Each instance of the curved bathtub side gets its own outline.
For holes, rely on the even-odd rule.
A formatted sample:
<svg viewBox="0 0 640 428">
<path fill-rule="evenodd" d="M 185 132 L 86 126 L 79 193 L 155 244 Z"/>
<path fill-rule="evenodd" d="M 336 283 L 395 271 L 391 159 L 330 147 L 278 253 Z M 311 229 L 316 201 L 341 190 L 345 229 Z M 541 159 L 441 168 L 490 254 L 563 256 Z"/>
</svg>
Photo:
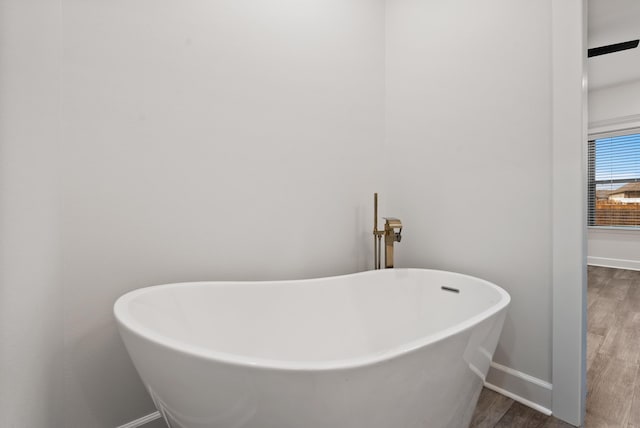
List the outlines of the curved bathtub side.
<svg viewBox="0 0 640 428">
<path fill-rule="evenodd" d="M 364 428 L 414 427 L 457 428 L 468 426 L 501 331 L 506 307 L 478 324 L 449 337 L 397 357 L 358 367 L 330 370 L 286 370 L 228 364 L 197 356 L 168 347 L 140 336 L 119 322 L 121 335 L 138 371 L 158 408 L 172 428 L 213 428 L 217 427 L 254 428 Z"/>
<path fill-rule="evenodd" d="M 117 321 L 138 334 L 165 346 L 214 360 L 236 364 L 278 369 L 335 369 L 354 367 L 392 358 L 470 328 L 508 305 L 510 299 L 506 292 L 493 284 L 473 277 L 449 272 L 418 269 L 391 269 L 384 271 L 371 271 L 337 277 L 295 281 L 245 282 L 213 282 L 170 284 L 135 290 L 119 298 L 113 307 Z"/>
</svg>

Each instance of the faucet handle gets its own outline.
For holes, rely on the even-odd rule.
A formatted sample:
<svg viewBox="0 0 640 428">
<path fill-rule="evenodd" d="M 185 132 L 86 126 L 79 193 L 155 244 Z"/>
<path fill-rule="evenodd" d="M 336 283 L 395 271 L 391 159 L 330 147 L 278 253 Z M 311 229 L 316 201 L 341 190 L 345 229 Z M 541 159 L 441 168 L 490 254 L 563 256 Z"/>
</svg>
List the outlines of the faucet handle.
<svg viewBox="0 0 640 428">
<path fill-rule="evenodd" d="M 386 225 L 390 228 L 397 228 L 402 229 L 402 224 L 400 220 L 401 219 L 390 217 L 384 217 Z"/>
</svg>

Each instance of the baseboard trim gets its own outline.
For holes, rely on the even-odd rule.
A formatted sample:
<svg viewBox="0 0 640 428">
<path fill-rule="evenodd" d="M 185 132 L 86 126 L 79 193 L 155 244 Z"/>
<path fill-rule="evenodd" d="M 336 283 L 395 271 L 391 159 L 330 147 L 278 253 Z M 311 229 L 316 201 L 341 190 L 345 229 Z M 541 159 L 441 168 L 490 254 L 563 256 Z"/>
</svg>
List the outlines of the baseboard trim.
<svg viewBox="0 0 640 428">
<path fill-rule="evenodd" d="M 162 418 L 162 417 L 159 411 L 156 411 L 152 413 L 117 427 L 115 428 L 137 428 L 155 420 Z"/>
<path fill-rule="evenodd" d="M 522 404 L 535 410 L 548 416 L 552 414 L 551 410 L 540 405 L 536 403 L 530 401 L 517 395 L 489 383 L 485 383 L 485 387 L 496 392 L 512 399 Z"/>
<path fill-rule="evenodd" d="M 607 267 L 614 268 L 632 270 L 640 271 L 640 261 L 632 260 L 619 259 L 598 257 L 588 256 L 587 260 L 587 264 L 593 266 Z"/>
<path fill-rule="evenodd" d="M 532 408 L 546 415 L 551 415 L 552 391 L 552 384 L 527 374 L 497 363 L 492 362 L 490 369 L 485 382 L 487 388 L 506 396 L 524 405 Z"/>
</svg>

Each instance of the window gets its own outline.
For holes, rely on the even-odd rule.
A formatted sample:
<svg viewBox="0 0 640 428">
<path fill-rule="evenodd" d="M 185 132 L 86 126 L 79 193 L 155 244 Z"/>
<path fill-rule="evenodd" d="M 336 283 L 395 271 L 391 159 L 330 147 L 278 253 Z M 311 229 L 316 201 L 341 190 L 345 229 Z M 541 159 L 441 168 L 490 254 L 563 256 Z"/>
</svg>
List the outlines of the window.
<svg viewBox="0 0 640 428">
<path fill-rule="evenodd" d="M 636 228 L 640 229 L 640 132 L 635 134 L 621 135 L 595 139 L 588 142 L 588 210 L 589 226 Z"/>
</svg>

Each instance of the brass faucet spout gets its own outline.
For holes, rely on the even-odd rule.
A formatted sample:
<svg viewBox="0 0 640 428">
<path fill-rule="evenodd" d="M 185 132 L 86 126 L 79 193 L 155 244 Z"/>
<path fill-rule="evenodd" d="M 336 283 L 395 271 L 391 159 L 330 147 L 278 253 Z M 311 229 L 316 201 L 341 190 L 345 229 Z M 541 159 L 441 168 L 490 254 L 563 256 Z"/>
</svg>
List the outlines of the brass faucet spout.
<svg viewBox="0 0 640 428">
<path fill-rule="evenodd" d="M 395 218 L 385 218 L 385 227 L 384 231 L 385 241 L 385 268 L 394 268 L 394 242 L 400 242 L 401 238 L 402 223 L 399 219 Z M 394 231 L 398 228 L 398 232 Z"/>
</svg>

